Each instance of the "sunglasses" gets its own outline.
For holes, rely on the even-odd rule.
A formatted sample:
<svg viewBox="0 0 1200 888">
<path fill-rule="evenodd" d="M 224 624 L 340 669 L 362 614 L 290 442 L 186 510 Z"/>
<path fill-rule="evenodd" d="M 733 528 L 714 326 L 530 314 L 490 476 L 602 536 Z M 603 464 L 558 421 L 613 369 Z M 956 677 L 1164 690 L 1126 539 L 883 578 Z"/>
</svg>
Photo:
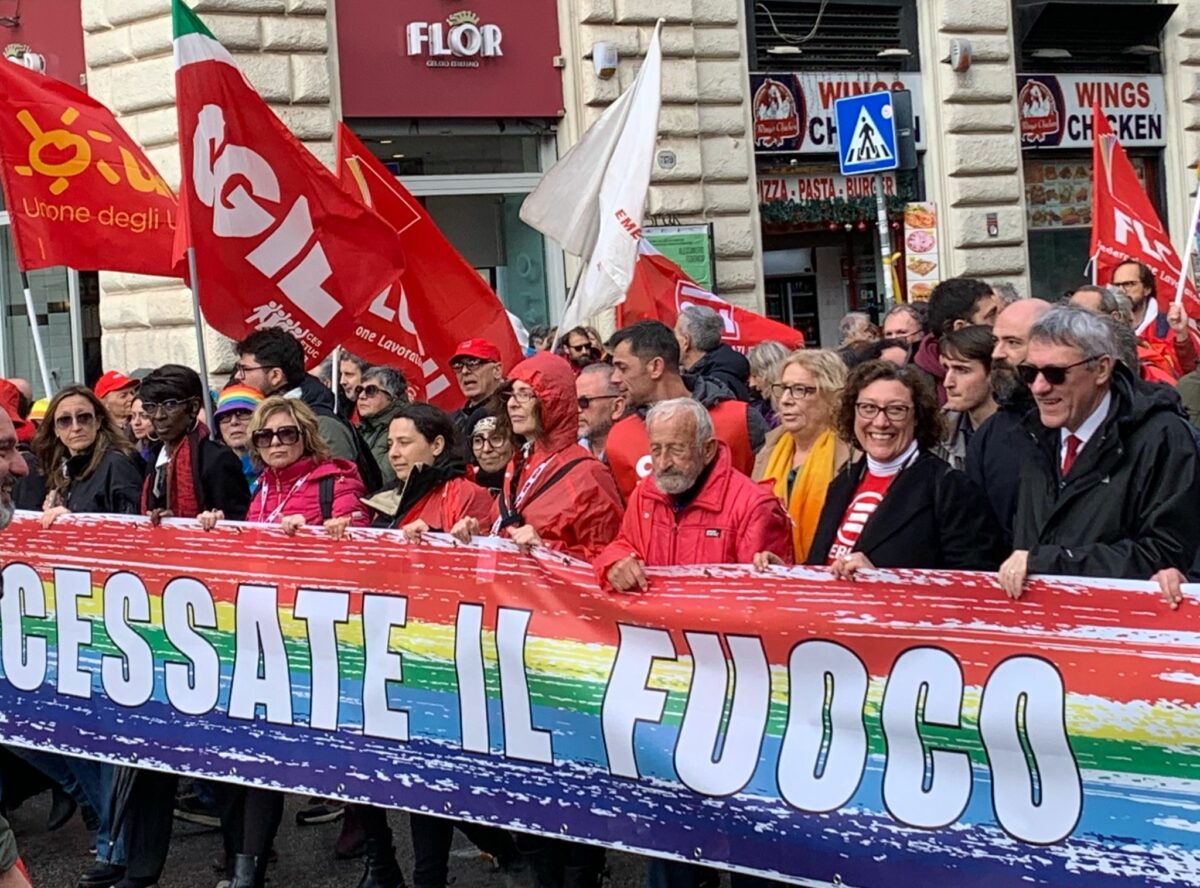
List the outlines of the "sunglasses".
<svg viewBox="0 0 1200 888">
<path fill-rule="evenodd" d="M 1030 364 L 1021 364 L 1017 366 L 1016 371 L 1019 379 L 1027 386 L 1032 386 L 1040 374 L 1047 383 L 1053 386 L 1062 385 L 1065 381 L 1070 370 L 1095 360 L 1100 356 L 1091 356 L 1072 364 L 1064 366 L 1049 365 L 1045 366 L 1038 366 Z"/>
<path fill-rule="evenodd" d="M 248 421 L 253 415 L 252 411 L 241 409 L 234 409 L 221 414 L 218 418 L 218 422 L 222 424 L 235 421 Z"/>
<path fill-rule="evenodd" d="M 482 360 L 483 359 L 468 358 L 470 359 L 461 359 L 449 362 L 451 369 L 457 373 L 468 372 L 474 372 L 483 366 L 494 362 Z"/>
<path fill-rule="evenodd" d="M 151 402 L 143 401 L 143 409 L 147 416 L 153 417 L 160 413 L 171 413 L 190 403 L 193 399 L 170 399 L 159 402 Z"/>
<path fill-rule="evenodd" d="M 383 394 L 389 397 L 393 397 L 392 393 L 374 384 L 356 386 L 353 391 L 355 399 L 365 395 L 367 397 L 372 398 L 377 396 Z"/>
<path fill-rule="evenodd" d="M 87 428 L 93 425 L 97 419 L 95 413 L 89 413 L 64 414 L 60 414 L 55 417 L 55 426 L 58 430 L 65 431 L 76 425 L 82 428 Z"/>
<path fill-rule="evenodd" d="M 616 399 L 620 395 L 614 395 L 612 396 L 579 396 L 577 399 L 578 407 L 582 410 L 587 410 L 590 406 L 592 402 L 606 400 Z"/>
<path fill-rule="evenodd" d="M 261 429 L 253 433 L 251 440 L 254 447 L 260 450 L 270 446 L 277 440 L 282 446 L 291 446 L 297 444 L 301 437 L 300 429 L 295 426 L 285 426 L 275 429 Z"/>
</svg>

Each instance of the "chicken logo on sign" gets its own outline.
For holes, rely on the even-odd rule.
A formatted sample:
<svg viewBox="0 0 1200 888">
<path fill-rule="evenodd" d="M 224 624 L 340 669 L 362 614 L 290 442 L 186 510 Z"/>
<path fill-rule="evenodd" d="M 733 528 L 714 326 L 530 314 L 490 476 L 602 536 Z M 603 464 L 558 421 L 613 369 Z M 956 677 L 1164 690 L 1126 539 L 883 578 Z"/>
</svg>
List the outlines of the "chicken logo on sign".
<svg viewBox="0 0 1200 888">
<path fill-rule="evenodd" d="M 801 124 L 803 96 L 801 92 L 793 90 L 779 80 L 768 78 L 756 89 L 753 105 L 754 138 L 756 146 L 771 148 L 783 146 L 788 141 L 802 137 Z"/>
<path fill-rule="evenodd" d="M 1056 92 L 1046 80 L 1030 78 L 1021 87 L 1018 97 L 1020 113 L 1021 140 L 1026 144 L 1059 144 L 1063 124 L 1062 103 Z"/>
</svg>

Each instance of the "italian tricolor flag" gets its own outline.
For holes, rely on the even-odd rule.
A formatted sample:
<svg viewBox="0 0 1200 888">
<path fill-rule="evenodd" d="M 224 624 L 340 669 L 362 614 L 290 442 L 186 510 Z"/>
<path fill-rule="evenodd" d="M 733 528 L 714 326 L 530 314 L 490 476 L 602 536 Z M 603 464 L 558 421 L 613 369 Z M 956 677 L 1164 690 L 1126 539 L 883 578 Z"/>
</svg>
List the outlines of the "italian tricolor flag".
<svg viewBox="0 0 1200 888">
<path fill-rule="evenodd" d="M 174 49 L 181 159 L 181 224 L 175 250 L 194 249 L 200 302 L 207 321 L 221 333 L 236 339 L 266 325 L 284 328 L 300 341 L 310 368 L 354 335 L 358 315 L 397 281 L 403 269 L 403 255 L 394 229 L 350 191 L 297 140 L 242 75 L 232 56 L 182 0 L 173 0 Z"/>
</svg>

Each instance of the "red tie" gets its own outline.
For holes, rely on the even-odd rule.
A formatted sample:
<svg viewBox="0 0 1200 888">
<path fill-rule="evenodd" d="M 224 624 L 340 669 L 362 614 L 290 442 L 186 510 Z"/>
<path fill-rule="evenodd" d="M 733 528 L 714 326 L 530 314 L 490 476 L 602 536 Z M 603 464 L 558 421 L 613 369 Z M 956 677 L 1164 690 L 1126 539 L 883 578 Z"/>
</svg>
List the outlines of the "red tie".
<svg viewBox="0 0 1200 888">
<path fill-rule="evenodd" d="M 1061 473 L 1062 477 L 1066 477 L 1075 461 L 1082 442 L 1076 435 L 1070 434 L 1066 439 Z"/>
</svg>

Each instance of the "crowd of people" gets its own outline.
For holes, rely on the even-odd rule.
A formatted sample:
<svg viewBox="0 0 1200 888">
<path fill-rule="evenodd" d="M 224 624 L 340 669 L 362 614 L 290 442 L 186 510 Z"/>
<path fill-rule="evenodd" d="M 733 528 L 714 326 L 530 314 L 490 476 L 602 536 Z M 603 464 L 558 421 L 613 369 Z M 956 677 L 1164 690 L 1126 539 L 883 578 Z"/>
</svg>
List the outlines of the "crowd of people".
<svg viewBox="0 0 1200 888">
<path fill-rule="evenodd" d="M 547 548 L 592 563 L 598 585 L 611 594 L 655 594 L 654 566 L 745 564 L 767 572 L 798 563 L 827 568 L 839 581 L 856 582 L 872 567 L 993 571 L 999 595 L 1019 599 L 1032 575 L 1122 578 L 1157 581 L 1166 607 L 1177 608 L 1200 549 L 1200 524 L 1191 512 L 1199 500 L 1200 340 L 1179 307 L 1158 301 L 1151 272 L 1133 260 L 1117 267 L 1108 286 L 1086 286 L 1054 305 L 965 277 L 942 282 L 926 304 L 899 304 L 876 323 L 867 315 L 847 315 L 838 348 L 790 350 L 772 341 L 741 354 L 722 342 L 723 320 L 708 307 L 687 306 L 673 329 L 653 320 L 630 324 L 606 339 L 582 326 L 561 337 L 542 329 L 529 357 L 507 369 L 494 342 L 468 338 L 451 360 L 463 402 L 452 414 L 420 400 L 401 370 L 342 354 L 339 366 L 307 374 L 299 343 L 283 331 L 263 328 L 237 343 L 234 371 L 206 416 L 204 382 L 190 367 L 172 364 L 127 375 L 110 370 L 92 389 L 70 385 L 35 407 L 22 380 L 0 380 L 0 467 L 13 504 L 40 512 L 45 529 L 70 513 L 196 518 L 205 529 L 230 520 L 322 529 L 335 540 L 368 525 L 418 539 L 429 532 L 506 537 L 524 552 Z M 208 819 L 222 828 L 226 887 L 262 886 L 285 806 L 279 792 L 199 783 L 182 788 L 176 777 L 14 749 L 5 754 L 6 770 L 19 761 L 53 784 L 59 821 L 81 807 L 96 835 L 97 863 L 78 880 L 79 888 L 146 888 L 157 883 L 167 860 L 173 815 Z M 508 875 L 523 873 L 537 886 L 598 886 L 605 866 L 602 849 L 429 817 L 411 817 L 416 888 L 445 888 L 452 830 L 457 826 Z M 336 852 L 366 859 L 359 888 L 394 888 L 406 884 L 384 810 L 312 800 L 299 821 L 344 820 Z M 697 865 L 650 861 L 650 885 L 710 885 L 715 874 Z M 118 784 L 126 801 L 114 823 L 109 801 Z M 4 805 L 16 805 L 5 770 Z"/>
</svg>

